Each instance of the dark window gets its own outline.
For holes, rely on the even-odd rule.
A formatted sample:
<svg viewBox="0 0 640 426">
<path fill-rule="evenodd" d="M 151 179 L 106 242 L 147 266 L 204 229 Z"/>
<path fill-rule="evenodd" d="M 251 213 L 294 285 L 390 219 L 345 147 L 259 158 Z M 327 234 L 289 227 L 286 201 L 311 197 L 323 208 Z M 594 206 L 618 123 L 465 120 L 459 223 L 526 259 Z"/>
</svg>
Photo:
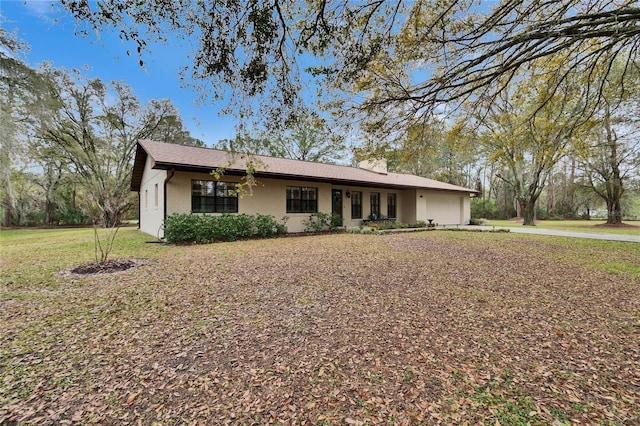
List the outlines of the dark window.
<svg viewBox="0 0 640 426">
<path fill-rule="evenodd" d="M 388 193 L 387 196 L 387 214 L 388 218 L 396 218 L 396 194 L 394 193 Z"/>
<path fill-rule="evenodd" d="M 370 212 L 371 218 L 379 218 L 380 216 L 380 193 L 376 193 L 372 192 L 371 194 L 370 192 Z"/>
<path fill-rule="evenodd" d="M 192 212 L 197 213 L 238 213 L 238 196 L 236 192 L 236 185 L 231 183 L 203 180 L 192 180 Z"/>
<path fill-rule="evenodd" d="M 351 191 L 351 219 L 362 219 L 362 192 L 356 191 Z"/>
<path fill-rule="evenodd" d="M 288 213 L 317 213 L 317 188 L 311 187 L 287 186 L 286 211 Z"/>
</svg>

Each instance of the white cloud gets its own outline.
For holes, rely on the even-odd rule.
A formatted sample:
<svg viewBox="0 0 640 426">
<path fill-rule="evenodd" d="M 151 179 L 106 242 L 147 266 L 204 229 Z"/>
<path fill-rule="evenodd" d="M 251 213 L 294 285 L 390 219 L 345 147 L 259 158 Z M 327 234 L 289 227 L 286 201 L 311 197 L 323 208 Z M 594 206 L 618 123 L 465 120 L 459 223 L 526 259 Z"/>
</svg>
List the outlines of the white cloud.
<svg viewBox="0 0 640 426">
<path fill-rule="evenodd" d="M 29 11 L 29 13 L 40 18 L 49 18 L 54 12 L 54 8 L 52 2 L 49 0 L 23 0 L 23 4 L 25 8 Z"/>
</svg>

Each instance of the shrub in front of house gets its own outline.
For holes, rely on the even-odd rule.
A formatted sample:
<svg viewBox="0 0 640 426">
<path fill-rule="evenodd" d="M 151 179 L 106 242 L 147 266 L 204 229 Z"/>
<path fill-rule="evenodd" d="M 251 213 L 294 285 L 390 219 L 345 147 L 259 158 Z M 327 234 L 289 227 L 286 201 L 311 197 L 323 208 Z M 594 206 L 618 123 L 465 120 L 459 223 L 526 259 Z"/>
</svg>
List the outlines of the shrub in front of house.
<svg viewBox="0 0 640 426">
<path fill-rule="evenodd" d="M 347 234 L 348 233 L 357 234 L 378 234 L 380 233 L 378 229 L 367 226 L 361 226 L 359 227 L 350 227 L 346 229 Z"/>
<path fill-rule="evenodd" d="M 469 221 L 469 225 L 474 225 L 478 226 L 485 225 L 486 221 L 485 219 L 481 218 L 471 218 Z"/>
<path fill-rule="evenodd" d="M 285 216 L 280 224 L 273 216 L 259 214 L 255 216 L 245 214 L 235 215 L 226 213 L 221 215 L 173 214 L 165 219 L 164 228 L 165 240 L 170 243 L 184 243 L 188 242 L 203 243 L 208 243 L 222 241 L 234 241 L 239 238 L 260 237 L 268 237 L 287 232 Z"/>
<path fill-rule="evenodd" d="M 167 217 L 164 224 L 164 229 L 165 239 L 169 242 L 190 241 L 194 242 L 197 241 L 199 236 L 203 236 L 201 231 L 205 228 L 203 221 L 199 216 L 190 214 L 174 214 Z"/>
<path fill-rule="evenodd" d="M 282 223 L 277 222 L 274 216 L 268 215 L 257 214 L 254 219 L 255 233 L 259 236 L 265 238 L 273 236 L 278 234 L 282 234 L 287 232 L 286 222 L 289 218 L 285 216 L 282 220 Z"/>
<path fill-rule="evenodd" d="M 411 228 L 422 228 L 427 227 L 427 223 L 425 221 L 421 220 L 418 220 L 408 226 Z"/>
<path fill-rule="evenodd" d="M 309 220 L 302 221 L 305 226 L 305 231 L 311 232 L 334 231 L 338 229 L 342 226 L 342 221 L 339 215 L 320 212 L 310 214 Z"/>
</svg>

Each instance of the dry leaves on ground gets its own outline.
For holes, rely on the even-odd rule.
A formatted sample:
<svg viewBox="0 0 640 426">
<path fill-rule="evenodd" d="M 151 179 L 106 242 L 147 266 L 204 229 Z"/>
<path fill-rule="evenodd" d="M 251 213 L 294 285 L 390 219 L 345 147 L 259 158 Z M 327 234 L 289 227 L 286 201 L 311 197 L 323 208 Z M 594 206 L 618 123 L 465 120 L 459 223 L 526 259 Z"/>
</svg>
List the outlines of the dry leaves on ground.
<svg viewBox="0 0 640 426">
<path fill-rule="evenodd" d="M 168 248 L 166 256 L 122 274 L 67 279 L 55 290 L 36 289 L 0 299 L 3 328 L 1 343 L 0 419 L 6 423 L 69 424 L 77 422 L 107 424 L 381 424 L 640 424 L 640 276 L 593 271 L 562 260 L 564 247 L 554 246 L 548 239 L 519 236 L 432 232 L 390 236 L 335 235 Z"/>
</svg>

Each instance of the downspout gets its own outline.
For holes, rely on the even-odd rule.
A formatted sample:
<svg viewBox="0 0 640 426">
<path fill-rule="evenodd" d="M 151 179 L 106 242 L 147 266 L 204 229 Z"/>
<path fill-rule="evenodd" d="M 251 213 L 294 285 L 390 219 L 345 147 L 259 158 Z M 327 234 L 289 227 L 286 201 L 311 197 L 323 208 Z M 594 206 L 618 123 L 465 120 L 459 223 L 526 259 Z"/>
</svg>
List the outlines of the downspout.
<svg viewBox="0 0 640 426">
<path fill-rule="evenodd" d="M 138 193 L 138 225 L 137 229 L 140 230 L 141 224 L 141 190 L 139 190 Z"/>
<path fill-rule="evenodd" d="M 175 169 L 171 169 L 169 172 L 168 176 L 166 177 L 164 181 L 163 192 L 163 224 L 166 219 L 167 213 L 167 185 L 170 180 L 174 177 L 175 173 Z"/>
</svg>

